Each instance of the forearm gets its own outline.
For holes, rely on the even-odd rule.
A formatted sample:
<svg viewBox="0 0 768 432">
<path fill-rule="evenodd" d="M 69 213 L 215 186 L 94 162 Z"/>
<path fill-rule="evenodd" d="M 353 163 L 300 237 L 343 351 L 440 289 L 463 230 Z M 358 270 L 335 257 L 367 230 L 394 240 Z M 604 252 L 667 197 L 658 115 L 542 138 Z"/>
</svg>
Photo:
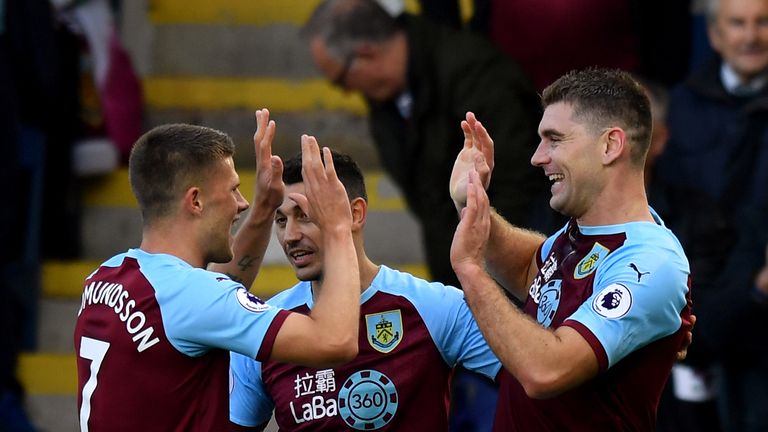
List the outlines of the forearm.
<svg viewBox="0 0 768 432">
<path fill-rule="evenodd" d="M 487 269 L 496 281 L 520 300 L 524 300 L 527 296 L 527 291 L 535 272 L 535 254 L 538 248 L 545 240 L 544 236 L 536 232 L 516 227 L 510 224 L 494 211 L 491 214 L 491 223 L 490 234 L 485 256 Z"/>
<path fill-rule="evenodd" d="M 467 301 L 486 340 L 503 365 L 521 384 L 529 396 L 536 398 L 552 397 L 579 385 L 597 373 L 597 360 L 590 346 L 576 331 L 568 327 L 563 327 L 555 331 L 544 328 L 511 303 L 489 275 L 477 267 L 468 271 L 457 272 L 466 296 Z"/>
<path fill-rule="evenodd" d="M 361 289 L 358 262 L 350 230 L 342 231 L 325 230 L 323 240 L 324 259 L 322 279 L 311 315 L 318 325 L 318 334 L 333 335 L 347 341 L 351 339 L 356 344 L 358 332 L 359 309 Z"/>
<path fill-rule="evenodd" d="M 233 258 L 229 263 L 211 264 L 210 270 L 226 274 L 233 280 L 242 283 L 248 290 L 252 286 L 263 262 L 266 250 L 270 241 L 274 215 L 274 211 L 269 211 L 258 206 L 254 206 L 248 216 L 238 229 L 234 239 L 233 248 Z"/>
<path fill-rule="evenodd" d="M 333 366 L 352 360 L 358 353 L 358 343 L 360 284 L 359 273 L 351 232 L 333 232 L 325 230 L 322 245 L 324 252 L 323 274 L 320 288 L 315 286 L 316 299 L 309 316 L 294 312 L 287 317 L 276 338 L 270 358 L 275 361 L 295 363 L 320 368 Z"/>
</svg>

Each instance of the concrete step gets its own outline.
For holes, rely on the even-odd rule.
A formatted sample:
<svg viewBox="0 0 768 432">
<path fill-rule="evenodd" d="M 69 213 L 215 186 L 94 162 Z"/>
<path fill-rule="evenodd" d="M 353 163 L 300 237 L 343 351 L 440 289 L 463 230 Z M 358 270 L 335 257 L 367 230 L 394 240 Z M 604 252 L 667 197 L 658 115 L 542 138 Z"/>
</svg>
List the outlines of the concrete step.
<svg viewBox="0 0 768 432">
<path fill-rule="evenodd" d="M 256 108 L 267 107 L 277 112 L 294 111 L 341 110 L 361 114 L 368 111 L 359 95 L 347 94 L 335 89 L 323 79 L 317 78 L 302 80 L 289 80 L 284 78 L 264 77 L 221 77 L 201 75 L 195 77 L 175 76 L 148 76 L 142 81 L 146 103 L 152 108 L 196 108 L 217 109 L 241 107 L 251 107 Z"/>
<path fill-rule="evenodd" d="M 34 394 L 27 396 L 26 401 L 27 412 L 38 432 L 79 432 L 80 430 L 78 419 L 77 396 L 68 394 L 66 395 L 54 395 Z"/>
<path fill-rule="evenodd" d="M 262 26 L 246 25 L 183 24 L 153 25 L 153 42 L 151 50 L 150 66 L 146 72 L 147 76 L 180 76 L 259 77 L 278 77 L 295 80 L 321 77 L 310 57 L 308 43 L 299 36 L 299 25 L 277 23 Z M 182 44 L 183 49 L 179 49 L 178 44 Z M 201 57 L 207 61 L 201 62 Z"/>
<path fill-rule="evenodd" d="M 199 23 L 208 24 L 212 23 L 233 25 L 240 24 L 261 25 L 279 22 L 299 25 L 306 21 L 314 8 L 319 4 L 320 0 L 289 0 L 281 2 L 273 2 L 266 0 L 230 0 L 215 2 L 208 2 L 204 0 L 153 0 L 148 15 L 152 22 L 156 24 L 181 23 Z M 385 4 L 401 3 L 409 11 L 418 13 L 420 9 L 418 0 L 383 0 Z M 462 11 L 471 14 L 471 0 L 461 0 Z"/>
<path fill-rule="evenodd" d="M 254 111 L 265 106 L 270 109 L 272 119 L 276 121 L 277 129 L 273 144 L 273 153 L 287 159 L 300 151 L 300 134 L 315 135 L 319 144 L 349 154 L 358 164 L 364 172 L 376 173 L 382 171 L 377 151 L 370 136 L 367 118 L 344 110 L 318 111 L 277 112 L 271 104 L 256 105 L 255 101 L 253 106 L 237 108 L 208 109 L 204 107 L 190 108 L 148 108 L 145 119 L 146 130 L 158 125 L 170 123 L 183 123 L 203 125 L 224 131 L 232 137 L 236 147 L 234 159 L 238 170 L 253 170 L 254 164 L 253 135 L 255 131 Z"/>
</svg>

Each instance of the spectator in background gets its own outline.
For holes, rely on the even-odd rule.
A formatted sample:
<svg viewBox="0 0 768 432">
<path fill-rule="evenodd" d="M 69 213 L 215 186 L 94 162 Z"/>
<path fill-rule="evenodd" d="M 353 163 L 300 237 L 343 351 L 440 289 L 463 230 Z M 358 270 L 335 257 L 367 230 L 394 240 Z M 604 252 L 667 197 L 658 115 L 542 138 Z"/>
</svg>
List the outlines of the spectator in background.
<svg viewBox="0 0 768 432">
<path fill-rule="evenodd" d="M 733 245 L 734 233 L 725 215 L 710 197 L 699 190 L 666 182 L 656 174 L 656 161 L 666 147 L 669 135 L 666 120 L 668 108 L 668 94 L 665 87 L 641 78 L 651 102 L 653 129 L 645 167 L 645 180 L 649 203 L 665 221 L 681 242 L 688 258 L 691 269 L 695 313 L 698 304 L 720 297 L 717 278 Z M 657 432 L 717 432 L 721 430 L 716 404 L 715 371 L 711 352 L 705 341 L 695 338 L 685 360 L 674 365 L 659 405 Z"/>
<path fill-rule="evenodd" d="M 695 302 L 699 323 L 696 327 L 695 343 L 712 350 L 720 366 L 720 388 L 718 398 L 725 431 L 763 431 L 768 429 L 768 372 L 768 345 L 765 338 L 768 322 L 763 292 L 755 286 L 755 275 L 764 263 L 762 248 L 746 246 L 761 235 L 749 226 L 764 229 L 768 215 L 765 211 L 768 201 L 768 0 L 710 0 L 707 4 L 708 33 L 711 44 L 718 56 L 691 75 L 689 79 L 671 91 L 668 126 L 670 131 L 669 146 L 659 160 L 659 173 L 667 183 L 699 190 L 716 202 L 737 234 L 734 239 L 738 244 L 727 257 L 725 266 L 716 270 L 718 296 Z"/>
</svg>

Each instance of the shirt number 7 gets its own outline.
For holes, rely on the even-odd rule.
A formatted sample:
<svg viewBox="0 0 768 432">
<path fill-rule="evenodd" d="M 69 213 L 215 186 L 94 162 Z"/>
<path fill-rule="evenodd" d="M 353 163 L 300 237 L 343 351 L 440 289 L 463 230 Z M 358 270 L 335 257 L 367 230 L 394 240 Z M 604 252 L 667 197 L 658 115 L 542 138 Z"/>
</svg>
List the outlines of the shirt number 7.
<svg viewBox="0 0 768 432">
<path fill-rule="evenodd" d="M 103 360 L 110 346 L 110 343 L 103 341 L 82 336 L 80 346 L 80 357 L 91 360 L 90 371 L 90 375 L 82 390 L 82 404 L 80 408 L 80 420 L 81 432 L 88 432 L 88 422 L 91 410 L 91 398 L 97 386 L 97 376 Z"/>
</svg>

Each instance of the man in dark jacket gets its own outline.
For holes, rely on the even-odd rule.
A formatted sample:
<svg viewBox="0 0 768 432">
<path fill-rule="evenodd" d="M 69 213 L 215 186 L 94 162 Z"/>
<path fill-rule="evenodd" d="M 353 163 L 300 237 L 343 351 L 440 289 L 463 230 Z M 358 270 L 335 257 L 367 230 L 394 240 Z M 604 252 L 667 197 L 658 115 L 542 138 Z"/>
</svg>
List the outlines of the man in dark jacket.
<svg viewBox="0 0 768 432">
<path fill-rule="evenodd" d="M 373 0 L 327 0 L 318 7 L 304 28 L 315 62 L 330 81 L 346 90 L 362 92 L 368 102 L 371 131 L 383 166 L 402 191 L 410 209 L 421 222 L 428 265 L 433 279 L 455 286 L 459 286 L 449 263 L 449 248 L 458 219 L 456 211 L 446 188 L 455 157 L 462 148 L 463 135 L 459 125 L 467 111 L 474 111 L 497 141 L 495 160 L 506 169 L 493 175 L 490 192 L 500 214 L 516 225 L 545 229 L 549 227 L 540 218 L 550 216 L 543 191 L 546 180 L 530 166 L 529 159 L 538 141 L 536 130 L 540 109 L 535 91 L 517 64 L 484 39 L 438 26 L 423 18 L 407 14 L 392 18 Z M 531 212 L 535 203 L 543 214 Z"/>
<path fill-rule="evenodd" d="M 768 0 L 713 0 L 708 2 L 707 14 L 709 39 L 718 56 L 672 92 L 668 123 L 671 134 L 667 150 L 659 160 L 659 174 L 676 185 L 698 189 L 719 205 L 735 232 L 733 240 L 736 244 L 727 255 L 725 264 L 710 272 L 719 293 L 711 298 L 701 298 L 694 305 L 699 320 L 695 329 L 694 344 L 710 348 L 721 368 L 721 389 L 718 396 L 726 431 L 768 431 L 768 415 L 764 408 L 768 403 L 768 344 L 765 336 L 768 325 L 764 292 L 756 288 L 755 275 L 764 264 L 768 193 L 768 24 Z M 694 298 L 697 277 L 694 273 Z"/>
</svg>

